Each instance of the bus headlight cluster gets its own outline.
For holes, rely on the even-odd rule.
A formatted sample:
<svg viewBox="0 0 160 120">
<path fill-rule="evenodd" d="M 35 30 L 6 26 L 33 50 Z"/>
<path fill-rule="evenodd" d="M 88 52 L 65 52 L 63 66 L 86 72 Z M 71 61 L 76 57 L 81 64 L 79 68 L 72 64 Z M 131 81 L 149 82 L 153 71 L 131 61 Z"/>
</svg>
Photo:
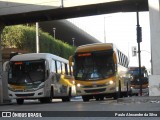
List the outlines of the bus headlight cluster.
<svg viewBox="0 0 160 120">
<path fill-rule="evenodd" d="M 79 83 L 77 83 L 76 86 L 79 87 L 83 87 L 85 86 Z"/>
<path fill-rule="evenodd" d="M 44 83 L 40 85 L 37 89 L 37 90 L 43 88 L 44 88 Z"/>
<path fill-rule="evenodd" d="M 10 86 L 8 86 L 8 89 L 12 91 L 15 91 L 15 89 Z"/>
<path fill-rule="evenodd" d="M 110 81 L 106 83 L 106 86 L 114 84 L 114 83 L 111 79 Z"/>
<path fill-rule="evenodd" d="M 109 80 L 109 84 L 113 84 L 113 83 L 112 79 L 110 82 Z"/>
<path fill-rule="evenodd" d="M 77 87 L 81 87 L 81 84 L 79 83 L 78 82 Z"/>
<path fill-rule="evenodd" d="M 75 84 L 75 82 L 76 81 L 72 80 L 72 84 Z"/>
</svg>

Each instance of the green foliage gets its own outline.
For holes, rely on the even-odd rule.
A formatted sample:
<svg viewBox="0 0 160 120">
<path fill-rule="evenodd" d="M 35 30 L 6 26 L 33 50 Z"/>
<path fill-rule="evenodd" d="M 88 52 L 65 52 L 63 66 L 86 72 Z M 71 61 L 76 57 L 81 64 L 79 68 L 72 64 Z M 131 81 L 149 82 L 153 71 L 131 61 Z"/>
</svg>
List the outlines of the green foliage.
<svg viewBox="0 0 160 120">
<path fill-rule="evenodd" d="M 2 46 L 8 48 L 6 47 L 13 48 L 17 48 L 21 50 L 27 50 L 30 52 L 36 52 L 36 31 L 35 26 L 31 26 L 18 25 L 14 26 L 8 26 L 4 28 L 2 35 Z M 48 33 L 44 32 L 43 31 L 39 29 L 39 33 L 40 37 L 39 38 L 40 48 L 40 52 L 43 53 L 51 53 L 62 57 L 68 59 L 70 55 L 72 55 L 74 52 L 76 48 L 70 45 L 59 40 L 55 39 L 50 35 Z"/>
</svg>

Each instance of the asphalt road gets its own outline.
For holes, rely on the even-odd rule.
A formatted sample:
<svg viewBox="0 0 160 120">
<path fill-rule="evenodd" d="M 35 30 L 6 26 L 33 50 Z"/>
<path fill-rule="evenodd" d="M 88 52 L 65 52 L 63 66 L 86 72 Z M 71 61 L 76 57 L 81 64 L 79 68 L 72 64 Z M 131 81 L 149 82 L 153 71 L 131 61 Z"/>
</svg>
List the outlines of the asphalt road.
<svg viewBox="0 0 160 120">
<path fill-rule="evenodd" d="M 43 119 L 47 120 L 51 119 L 56 120 L 64 120 L 62 119 L 69 120 L 82 120 L 80 119 L 89 120 L 106 120 L 107 118 L 113 120 L 111 119 L 121 120 L 126 119 L 126 120 L 130 119 L 134 120 L 145 119 L 151 120 L 149 119 L 159 120 L 159 117 L 155 117 L 160 115 L 160 106 L 160 102 L 123 102 L 119 102 L 116 100 L 110 99 L 106 99 L 103 101 L 99 101 L 91 100 L 88 102 L 83 102 L 81 98 L 75 98 L 70 102 L 62 102 L 61 100 L 57 99 L 52 101 L 52 103 L 42 104 L 39 101 L 35 100 L 29 100 L 25 101 L 23 105 L 17 105 L 14 101 L 12 104 L 8 105 L 0 105 L 0 111 L 3 112 L 12 112 L 24 113 L 28 115 L 28 112 L 39 113 L 41 114 L 42 118 L 30 118 L 31 119 L 38 120 Z M 12 119 L 18 120 L 16 114 L 12 116 Z M 29 118 L 24 117 L 23 116 L 23 120 L 27 119 Z M 126 116 L 129 112 L 130 116 Z M 146 113 L 146 116 L 143 115 Z M 47 117 L 44 117 L 45 114 Z M 44 115 L 43 113 L 44 111 L 45 113 Z M 46 115 L 47 113 L 49 116 Z M 140 115 L 140 117 L 137 116 Z"/>
</svg>

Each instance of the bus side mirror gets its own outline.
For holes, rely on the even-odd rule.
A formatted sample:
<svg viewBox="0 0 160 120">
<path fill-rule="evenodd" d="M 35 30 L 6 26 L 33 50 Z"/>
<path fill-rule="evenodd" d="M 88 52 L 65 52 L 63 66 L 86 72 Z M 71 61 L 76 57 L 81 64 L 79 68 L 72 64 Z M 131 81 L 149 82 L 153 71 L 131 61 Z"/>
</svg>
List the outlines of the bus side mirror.
<svg viewBox="0 0 160 120">
<path fill-rule="evenodd" d="M 114 63 L 117 63 L 117 59 L 116 54 L 114 51 L 113 56 Z"/>
<path fill-rule="evenodd" d="M 74 65 L 72 64 L 73 60 L 73 56 L 70 56 L 69 59 L 69 66 L 70 66 Z"/>
</svg>

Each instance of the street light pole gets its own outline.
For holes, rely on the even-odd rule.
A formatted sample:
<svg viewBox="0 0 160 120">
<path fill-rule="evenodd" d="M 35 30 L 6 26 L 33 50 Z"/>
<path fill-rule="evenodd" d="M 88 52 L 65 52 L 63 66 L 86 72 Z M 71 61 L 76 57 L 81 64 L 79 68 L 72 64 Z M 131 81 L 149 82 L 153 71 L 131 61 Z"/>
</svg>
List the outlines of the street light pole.
<svg viewBox="0 0 160 120">
<path fill-rule="evenodd" d="M 53 28 L 54 38 L 55 40 L 55 36 L 56 28 Z"/>
<path fill-rule="evenodd" d="M 74 47 L 74 44 L 75 38 L 72 38 L 73 45 Z"/>
<path fill-rule="evenodd" d="M 140 46 L 140 42 L 142 42 L 142 30 L 139 24 L 139 13 L 137 10 L 136 14 L 137 12 L 137 38 L 138 48 L 138 52 L 139 66 L 139 74 L 140 88 L 140 96 L 142 96 L 142 85 L 141 72 L 141 55 Z"/>
<path fill-rule="evenodd" d="M 38 32 L 39 25 L 37 21 L 36 24 L 36 52 L 39 53 L 39 30 Z"/>
<path fill-rule="evenodd" d="M 61 0 L 61 8 L 63 8 L 64 7 L 63 0 Z"/>
<path fill-rule="evenodd" d="M 106 20 L 105 22 L 106 19 L 104 15 L 104 43 L 106 43 Z"/>
</svg>

